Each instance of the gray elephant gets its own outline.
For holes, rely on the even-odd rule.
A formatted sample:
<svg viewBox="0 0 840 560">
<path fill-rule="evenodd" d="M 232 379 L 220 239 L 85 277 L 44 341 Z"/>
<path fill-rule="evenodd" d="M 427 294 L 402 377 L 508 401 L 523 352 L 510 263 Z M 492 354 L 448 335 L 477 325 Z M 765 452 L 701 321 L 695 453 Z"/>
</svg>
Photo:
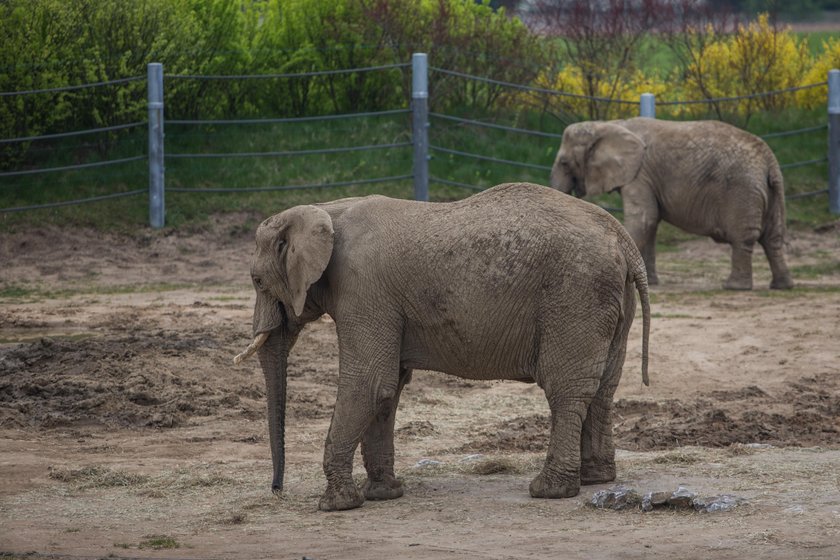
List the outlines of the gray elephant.
<svg viewBox="0 0 840 560">
<path fill-rule="evenodd" d="M 551 187 L 567 193 L 574 191 L 583 196 L 592 196 L 620 189 L 624 208 L 624 223 L 644 258 L 650 284 L 658 283 L 655 262 L 655 241 L 658 224 L 663 220 L 693 234 L 710 236 L 715 242 L 731 244 L 731 274 L 723 286 L 728 289 L 752 290 L 752 251 L 756 240 L 763 247 L 772 271 L 771 288 L 786 289 L 793 286 L 785 257 L 786 226 L 783 178 L 776 158 L 766 143 L 752 134 L 718 121 L 675 122 L 645 118 L 604 122 L 583 122 L 567 126 L 551 172 Z"/>
<path fill-rule="evenodd" d="M 284 464 L 284 429 L 287 357 L 303 325 L 326 313 L 335 320 L 340 361 L 337 397 L 322 462 L 328 485 L 318 507 L 324 511 L 357 508 L 367 499 L 393 499 L 404 492 L 394 473 L 394 421 L 400 394 L 413 369 L 435 370 L 470 379 L 503 379 L 537 383 L 545 391 L 551 412 L 550 445 L 544 467 L 529 487 L 533 497 L 558 498 L 576 495 L 581 484 L 608 482 L 616 477 L 610 406 L 621 372 L 638 289 L 643 311 L 642 375 L 647 385 L 649 310 L 647 280 L 642 257 L 621 224 L 597 206 L 542 186 L 521 183 L 500 185 L 458 202 L 426 203 L 373 196 L 291 208 L 264 221 L 257 230 L 251 274 L 256 293 L 252 344 L 233 360 L 237 363 L 257 351 L 266 381 L 270 440 L 274 468 L 273 491 L 282 492 Z M 354 453 L 360 441 L 368 481 L 360 491 L 351 479 Z"/>
</svg>

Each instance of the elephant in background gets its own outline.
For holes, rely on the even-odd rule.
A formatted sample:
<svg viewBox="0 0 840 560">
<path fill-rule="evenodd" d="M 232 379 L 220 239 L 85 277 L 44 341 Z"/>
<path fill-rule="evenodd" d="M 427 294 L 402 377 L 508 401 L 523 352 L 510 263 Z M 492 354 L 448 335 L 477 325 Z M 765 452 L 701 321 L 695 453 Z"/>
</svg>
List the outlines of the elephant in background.
<svg viewBox="0 0 840 560">
<path fill-rule="evenodd" d="M 717 242 L 731 244 L 731 275 L 724 284 L 725 289 L 752 290 L 752 251 L 756 241 L 763 247 L 772 271 L 771 289 L 787 289 L 793 286 L 785 256 L 786 223 L 783 177 L 774 154 L 760 138 L 728 124 L 716 121 L 675 122 L 639 117 L 627 120 L 576 123 L 566 128 L 551 173 L 551 187 L 566 193 L 575 192 L 581 196 L 592 196 L 620 189 L 624 208 L 624 224 L 644 257 L 650 285 L 658 283 L 655 261 L 655 238 L 660 219 L 690 233 L 708 236 Z"/>
<path fill-rule="evenodd" d="M 257 351 L 266 381 L 270 440 L 274 470 L 273 491 L 282 492 L 284 469 L 284 431 L 287 357 L 303 325 L 327 313 L 334 319 L 339 343 L 339 378 L 336 402 L 322 461 L 328 485 L 318 507 L 324 511 L 357 508 L 367 499 L 394 499 L 404 492 L 394 473 L 394 422 L 400 395 L 413 369 L 435 370 L 470 379 L 505 379 L 537 383 L 544 390 L 551 410 L 551 434 L 545 466 L 529 487 L 533 497 L 559 498 L 577 495 L 580 485 L 611 481 L 616 477 L 612 430 L 612 399 L 620 378 L 638 290 L 643 312 L 642 376 L 646 385 L 650 315 L 646 275 L 641 255 L 621 224 L 599 207 L 540 185 L 504 184 L 454 203 L 428 203 L 373 196 L 291 208 L 265 220 L 257 229 L 251 275 L 256 294 L 251 345 L 233 360 L 237 363 Z M 360 491 L 352 480 L 353 457 L 360 442 L 368 480 Z"/>
</svg>

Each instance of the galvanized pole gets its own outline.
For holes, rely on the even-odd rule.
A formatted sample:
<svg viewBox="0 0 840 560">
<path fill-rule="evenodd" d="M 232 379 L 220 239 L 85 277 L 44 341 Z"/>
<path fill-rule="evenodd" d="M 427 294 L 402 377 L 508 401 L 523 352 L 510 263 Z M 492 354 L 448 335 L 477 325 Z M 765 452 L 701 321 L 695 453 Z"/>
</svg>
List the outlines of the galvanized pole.
<svg viewBox="0 0 840 560">
<path fill-rule="evenodd" d="M 655 111 L 655 95 L 650 93 L 643 93 L 640 97 L 640 111 L 639 116 L 641 117 L 656 118 Z"/>
<path fill-rule="evenodd" d="M 840 69 L 831 69 L 828 74 L 828 120 L 829 134 L 828 149 L 829 171 L 829 211 L 834 214 L 840 214 Z"/>
<path fill-rule="evenodd" d="M 149 171 L 149 220 L 151 228 L 163 228 L 165 220 L 164 182 L 164 114 L 163 91 L 163 67 L 161 63 L 150 63 L 147 68 L 148 72 L 148 126 L 149 142 L 148 149 Z"/>
<path fill-rule="evenodd" d="M 413 137 L 413 158 L 414 196 L 415 200 L 424 201 L 429 201 L 429 178 L 428 167 L 429 153 L 428 130 L 429 125 L 428 118 L 428 74 L 427 55 L 423 53 L 415 53 L 412 57 L 412 115 Z"/>
</svg>

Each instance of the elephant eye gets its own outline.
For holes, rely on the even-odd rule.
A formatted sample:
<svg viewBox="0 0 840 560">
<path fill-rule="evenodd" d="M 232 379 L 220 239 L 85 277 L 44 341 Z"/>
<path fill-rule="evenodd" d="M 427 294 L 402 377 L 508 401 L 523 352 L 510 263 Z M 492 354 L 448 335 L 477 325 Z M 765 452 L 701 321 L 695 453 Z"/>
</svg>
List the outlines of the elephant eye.
<svg viewBox="0 0 840 560">
<path fill-rule="evenodd" d="M 253 280 L 258 289 L 262 290 L 263 288 L 263 284 L 262 279 L 258 277 L 254 277 Z"/>
</svg>

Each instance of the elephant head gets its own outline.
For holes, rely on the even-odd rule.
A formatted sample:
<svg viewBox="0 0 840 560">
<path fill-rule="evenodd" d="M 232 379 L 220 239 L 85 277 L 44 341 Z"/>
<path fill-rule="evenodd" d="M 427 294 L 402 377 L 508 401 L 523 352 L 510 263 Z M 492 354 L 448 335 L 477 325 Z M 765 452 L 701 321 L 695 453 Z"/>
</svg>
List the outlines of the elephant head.
<svg viewBox="0 0 840 560">
<path fill-rule="evenodd" d="M 645 148 L 645 144 L 640 137 L 614 122 L 584 122 L 570 125 L 565 129 L 561 145 L 551 171 L 551 187 L 568 194 L 574 191 L 578 196 L 594 196 L 612 191 L 625 185 L 635 178 L 641 166 Z"/>
<path fill-rule="evenodd" d="M 309 287 L 320 279 L 332 256 L 334 232 L 330 216 L 323 210 L 314 206 L 298 206 L 271 217 L 264 221 L 256 231 L 256 247 L 251 266 L 252 281 L 257 294 L 253 317 L 254 342 L 233 360 L 237 364 L 257 351 L 266 382 L 270 442 L 274 471 L 272 488 L 275 493 L 282 492 L 284 467 L 284 436 L 287 362 L 288 354 L 303 324 L 303 316 Z"/>
</svg>

